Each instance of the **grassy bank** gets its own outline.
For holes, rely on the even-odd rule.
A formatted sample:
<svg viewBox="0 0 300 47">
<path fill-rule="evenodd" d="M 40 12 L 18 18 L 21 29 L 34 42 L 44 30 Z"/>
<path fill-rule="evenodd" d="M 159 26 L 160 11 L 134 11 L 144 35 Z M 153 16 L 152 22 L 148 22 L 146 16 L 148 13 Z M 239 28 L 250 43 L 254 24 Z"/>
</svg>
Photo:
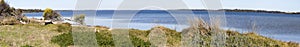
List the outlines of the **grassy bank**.
<svg viewBox="0 0 300 47">
<path fill-rule="evenodd" d="M 64 33 L 61 31 L 67 30 L 70 30 L 70 28 L 68 29 L 68 25 L 62 25 L 64 24 L 58 25 L 46 25 L 32 24 L 29 24 L 25 25 L 6 25 L 0 26 L 0 47 L 17 47 L 24 46 L 28 45 L 38 47 L 58 47 L 59 45 L 52 43 L 50 43 L 51 38 L 54 36 L 61 35 L 59 34 Z"/>
<path fill-rule="evenodd" d="M 247 33 L 243 34 L 233 31 L 226 31 L 226 35 L 227 33 L 228 37 L 226 37 L 226 44 L 224 44 L 228 47 L 253 47 L 251 46 L 256 47 L 298 47 L 298 44 L 296 43 L 288 42 L 284 42 L 276 40 L 271 39 L 254 33 Z M 130 29 L 129 32 L 130 38 L 134 46 L 139 47 L 147 47 L 151 46 L 151 44 L 149 40 L 149 34 L 151 30 L 142 30 Z M 181 46 L 181 32 L 177 32 L 174 30 L 170 30 L 172 29 L 165 28 L 164 30 L 166 34 L 167 42 L 166 46 L 171 47 L 177 47 Z M 114 43 L 112 37 L 111 31 L 101 31 L 96 33 L 97 42 L 99 46 L 105 46 L 105 47 L 109 46 L 113 47 L 114 45 Z M 70 33 L 65 33 L 60 35 L 59 35 L 52 38 L 52 42 L 59 44 L 61 46 L 69 46 L 74 45 L 72 41 L 72 34 Z M 211 39 L 211 35 L 202 35 L 198 37 L 203 40 L 202 41 L 199 45 L 200 46 L 210 47 Z M 211 32 L 207 33 L 210 34 Z"/>
<path fill-rule="evenodd" d="M 75 29 L 79 28 L 94 29 L 93 27 L 81 27 L 77 26 L 71 27 L 71 26 L 67 24 L 49 25 L 44 25 L 29 24 L 25 25 L 8 25 L 0 26 L 0 46 L 3 47 L 17 47 L 24 46 L 45 47 L 59 47 L 74 46 L 72 34 L 72 30 L 71 28 Z M 186 29 L 182 32 L 178 32 L 174 30 L 167 28 L 159 26 L 160 27 L 155 27 L 149 30 L 128 29 L 129 33 L 129 37 L 133 45 L 137 47 L 147 47 L 151 46 L 151 44 L 149 38 L 149 34 L 154 30 L 158 29 L 162 30 L 165 34 L 166 42 L 166 46 L 171 47 L 177 47 L 182 46 L 181 42 L 182 38 L 182 34 L 188 32 L 192 33 L 194 32 L 199 33 L 198 39 L 202 40 L 201 41 L 197 41 L 197 45 L 200 46 L 210 47 L 211 46 L 212 36 L 213 32 L 211 32 L 209 28 L 199 27 L 191 27 L 188 29 Z M 239 33 L 235 31 L 231 31 L 227 30 L 229 31 L 224 31 L 222 32 L 226 32 L 227 37 L 226 38 L 226 42 L 225 46 L 230 47 L 280 47 L 298 47 L 298 43 L 289 42 L 285 42 L 272 39 L 253 33 Z M 104 28 L 97 26 L 96 29 L 97 29 L 95 33 L 97 42 L 98 45 L 102 47 L 113 47 L 115 46 L 112 35 L 112 31 L 108 30 L 104 30 L 108 28 Z M 196 31 L 187 31 L 193 29 L 200 29 Z M 196 34 L 192 34 L 190 35 L 194 35 Z M 84 33 L 86 32 L 81 32 Z"/>
</svg>

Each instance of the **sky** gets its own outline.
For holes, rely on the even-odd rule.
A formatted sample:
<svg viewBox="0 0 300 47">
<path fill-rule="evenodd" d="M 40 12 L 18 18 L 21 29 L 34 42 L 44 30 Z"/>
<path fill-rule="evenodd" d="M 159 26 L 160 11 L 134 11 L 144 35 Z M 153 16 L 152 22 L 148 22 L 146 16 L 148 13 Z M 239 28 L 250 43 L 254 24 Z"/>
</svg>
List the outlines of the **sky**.
<svg viewBox="0 0 300 47">
<path fill-rule="evenodd" d="M 262 10 L 277 11 L 294 12 L 300 12 L 300 0 L 221 0 L 222 5 L 223 9 L 245 9 Z M 77 2 L 77 0 L 6 0 L 6 2 L 12 6 L 12 7 L 26 9 L 40 9 L 51 8 L 57 10 L 74 10 Z M 102 0 L 99 5 L 98 9 L 101 10 L 114 10 L 125 0 Z M 203 4 L 202 1 L 203 0 L 183 0 L 189 8 L 190 9 L 206 9 Z"/>
</svg>

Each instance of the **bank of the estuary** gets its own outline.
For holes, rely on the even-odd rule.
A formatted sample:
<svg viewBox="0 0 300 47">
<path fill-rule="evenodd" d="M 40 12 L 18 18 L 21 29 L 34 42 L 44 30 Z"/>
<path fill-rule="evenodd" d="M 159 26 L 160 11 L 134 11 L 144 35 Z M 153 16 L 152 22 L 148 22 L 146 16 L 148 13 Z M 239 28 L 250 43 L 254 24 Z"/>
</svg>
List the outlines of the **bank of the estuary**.
<svg viewBox="0 0 300 47">
<path fill-rule="evenodd" d="M 80 31 L 75 29 L 96 29 L 96 30 L 85 32 L 81 32 L 84 33 L 93 32 L 96 34 L 96 38 L 98 46 L 110 46 L 114 47 L 115 45 L 114 40 L 113 42 L 112 31 L 114 30 L 109 30 L 109 28 L 100 26 L 91 27 L 83 26 L 73 26 L 73 27 L 69 24 L 53 24 L 45 25 L 31 24 L 28 24 L 24 25 L 8 25 L 0 26 L 0 46 L 5 47 L 16 47 L 30 45 L 28 46 L 45 47 L 57 47 L 62 46 L 60 47 L 70 46 L 74 46 L 72 32 L 78 31 Z M 153 28 L 149 30 L 128 29 L 125 29 L 129 31 L 129 37 L 133 46 L 137 46 L 146 47 L 153 46 L 149 38 L 149 35 L 157 32 L 151 32 L 154 30 L 162 30 L 158 32 L 161 32 L 165 33 L 166 42 L 165 46 L 170 47 L 174 47 L 185 46 L 185 45 L 181 43 L 185 41 L 182 41 L 182 39 L 184 34 L 188 35 L 192 35 L 191 36 L 184 38 L 195 39 L 198 41 L 194 40 L 195 41 L 197 45 L 194 46 L 212 46 L 213 39 L 212 39 L 214 32 L 211 31 L 211 28 L 204 26 L 200 23 L 196 23 L 200 26 L 192 26 L 188 28 L 183 30 L 183 32 L 178 32 L 174 30 L 165 27 L 159 26 Z M 254 46 L 259 47 L 298 47 L 299 43 L 289 42 L 285 42 L 268 38 L 255 33 L 239 33 L 235 31 L 225 30 L 219 32 L 224 32 L 225 35 L 226 33 L 225 41 L 226 41 L 224 46 L 231 47 L 241 46 L 242 47 Z"/>
</svg>

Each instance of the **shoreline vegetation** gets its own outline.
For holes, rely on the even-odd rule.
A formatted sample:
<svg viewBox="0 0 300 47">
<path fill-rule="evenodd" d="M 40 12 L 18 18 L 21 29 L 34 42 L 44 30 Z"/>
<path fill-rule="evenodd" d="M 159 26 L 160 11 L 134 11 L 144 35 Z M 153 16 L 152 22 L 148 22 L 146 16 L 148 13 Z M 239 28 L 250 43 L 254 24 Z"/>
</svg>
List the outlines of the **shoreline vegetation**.
<svg viewBox="0 0 300 47">
<path fill-rule="evenodd" d="M 300 14 L 300 12 L 290 12 L 276 11 L 262 10 L 258 10 L 244 9 L 223 9 L 213 10 L 201 9 L 175 9 L 173 10 L 168 10 L 171 11 L 177 11 L 178 10 L 178 11 L 182 10 L 186 10 L 197 11 L 219 11 L 232 12 L 252 12 L 265 13 L 272 13 L 285 14 Z M 54 10 L 57 11 L 76 11 L 74 10 Z M 36 12 L 40 12 L 44 10 L 39 11 L 41 10 L 40 9 L 37 9 Z M 88 10 L 78 10 L 81 11 L 90 11 Z M 134 11 L 136 10 L 131 10 Z M 33 8 L 32 10 L 34 10 Z M 117 11 L 117 10 L 116 9 L 116 11 Z M 129 9 L 129 11 L 130 11 L 130 10 Z"/>
<path fill-rule="evenodd" d="M 300 14 L 300 12 L 288 12 L 278 11 L 274 11 L 262 10 L 258 10 L 244 9 L 223 9 L 213 10 L 199 9 L 177 9 L 180 10 L 187 10 L 200 11 L 219 11 L 232 12 L 252 12 L 265 13 L 273 13 L 286 14 Z"/>
<path fill-rule="evenodd" d="M 252 12 L 265 13 L 272 13 L 285 14 L 300 14 L 300 12 L 290 12 L 276 11 L 262 10 L 258 10 L 244 9 L 222 9 L 214 10 L 200 9 L 174 9 L 174 11 L 179 10 L 185 10 L 198 11 L 219 11 L 232 12 Z M 42 12 L 45 10 L 39 9 L 20 9 L 22 10 L 26 13 L 33 13 L 38 12 Z M 57 11 L 76 11 L 74 10 L 54 10 Z M 86 11 L 90 11 L 88 10 L 83 10 Z M 81 11 L 80 9 L 79 11 Z M 171 9 L 170 11 L 172 11 Z"/>
<path fill-rule="evenodd" d="M 109 27 L 101 26 L 88 26 L 84 25 L 84 20 L 85 16 L 84 14 L 80 15 L 77 15 L 76 18 L 75 18 L 70 21 L 74 21 L 80 23 L 80 25 L 76 26 L 71 25 L 73 24 L 67 23 L 63 23 L 63 22 L 54 24 L 56 23 L 55 22 L 63 20 L 58 12 L 49 8 L 48 8 L 44 10 L 35 9 L 29 10 L 25 10 L 30 13 L 34 12 L 45 11 L 43 15 L 43 19 L 29 19 L 24 15 L 22 15 L 22 13 L 26 13 L 18 9 L 14 9 L 4 2 L 4 0 L 0 0 L 0 35 L 0 47 L 66 47 L 79 46 L 74 44 L 73 39 L 74 41 L 73 35 L 75 35 L 71 33 L 75 33 L 79 31 L 85 30 L 88 32 L 78 32 L 83 34 L 88 33 L 95 33 L 98 46 L 103 47 L 115 47 L 115 43 L 112 36 L 113 32 L 116 29 L 110 29 Z M 236 31 L 226 30 L 222 30 L 217 32 L 213 32 L 210 30 L 212 30 L 210 26 L 206 25 L 207 23 L 203 21 L 201 20 L 203 19 L 195 19 L 189 24 L 193 24 L 190 27 L 185 29 L 181 32 L 174 30 L 161 26 L 154 27 L 151 29 L 147 30 L 129 29 L 124 29 L 129 31 L 129 37 L 134 47 L 139 47 L 161 46 L 160 44 L 154 45 L 149 36 L 153 36 L 149 34 L 158 34 L 162 32 L 165 33 L 166 43 L 164 46 L 169 47 L 178 47 L 183 46 L 188 47 L 188 45 L 182 44 L 184 35 L 188 35 L 185 39 L 193 40 L 194 41 L 196 45 L 194 46 L 203 47 L 210 47 L 214 45 L 213 41 L 213 37 L 215 33 L 221 32 L 226 35 L 225 39 L 225 43 L 224 46 L 229 47 L 300 47 L 299 43 L 293 42 L 287 42 L 273 39 L 259 35 L 254 32 L 244 33 L 240 33 Z M 157 31 L 158 32 L 151 32 L 153 31 Z M 88 30 L 92 30 L 93 31 L 88 31 Z M 86 38 L 88 37 L 83 37 Z"/>
<path fill-rule="evenodd" d="M 31 23 L 33 24 L 15 25 L 4 25 L 0 26 L 0 46 L 7 47 L 13 47 L 26 46 L 47 47 L 63 47 L 74 46 L 74 39 L 72 33 L 80 32 L 81 34 L 90 33 L 92 32 L 95 33 L 98 46 L 101 47 L 115 47 L 115 44 L 112 36 L 114 29 L 110 30 L 110 28 L 109 27 L 101 26 L 71 26 L 71 24 L 67 23 L 59 24 L 55 24 L 43 25 L 37 24 Z M 149 38 L 151 34 L 161 34 L 161 32 L 165 33 L 166 42 L 165 46 L 170 47 L 186 46 L 182 43 L 183 36 L 181 35 L 192 35 L 188 37 L 185 37 L 185 39 L 197 39 L 193 41 L 198 43 L 194 46 L 197 46 L 210 47 L 212 42 L 214 32 L 211 31 L 210 27 L 209 27 L 202 23 L 202 21 L 197 23 L 191 23 L 193 24 L 197 24 L 185 29 L 181 32 L 179 32 L 175 30 L 161 26 L 157 26 L 152 28 L 152 29 L 147 30 L 129 29 L 123 29 L 129 31 L 129 37 L 132 43 L 135 47 L 148 47 L 152 46 L 151 43 L 150 38 Z M 220 32 L 224 32 L 226 35 L 225 39 L 226 41 L 224 46 L 229 47 L 252 47 L 250 46 L 259 47 L 299 47 L 299 43 L 293 42 L 288 42 L 277 40 L 262 36 L 253 32 L 244 33 L 240 33 L 236 31 L 226 30 L 218 31 Z M 155 30 L 162 30 L 159 32 L 151 32 Z M 92 29 L 96 29 L 92 31 L 87 31 Z M 81 32 L 82 30 L 86 30 L 85 32 Z M 199 36 L 194 36 L 194 35 L 198 35 Z"/>
</svg>

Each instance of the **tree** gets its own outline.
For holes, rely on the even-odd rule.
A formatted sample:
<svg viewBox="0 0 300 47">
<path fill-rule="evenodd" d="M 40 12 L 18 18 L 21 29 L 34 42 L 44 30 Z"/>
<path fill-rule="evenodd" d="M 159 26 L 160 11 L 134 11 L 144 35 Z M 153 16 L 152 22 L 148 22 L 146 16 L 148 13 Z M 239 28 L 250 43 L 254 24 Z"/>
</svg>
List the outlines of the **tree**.
<svg viewBox="0 0 300 47">
<path fill-rule="evenodd" d="M 85 16 L 86 15 L 82 14 L 80 15 L 75 15 L 73 19 L 73 20 L 81 25 L 84 25 L 85 23 L 84 24 Z"/>
<path fill-rule="evenodd" d="M 44 11 L 43 16 L 45 21 L 46 20 L 59 21 L 61 21 L 62 20 L 61 15 L 49 8 L 46 8 Z"/>
</svg>

